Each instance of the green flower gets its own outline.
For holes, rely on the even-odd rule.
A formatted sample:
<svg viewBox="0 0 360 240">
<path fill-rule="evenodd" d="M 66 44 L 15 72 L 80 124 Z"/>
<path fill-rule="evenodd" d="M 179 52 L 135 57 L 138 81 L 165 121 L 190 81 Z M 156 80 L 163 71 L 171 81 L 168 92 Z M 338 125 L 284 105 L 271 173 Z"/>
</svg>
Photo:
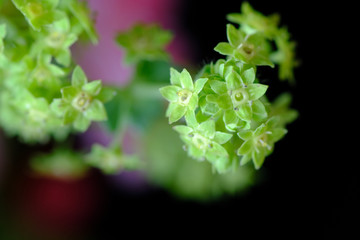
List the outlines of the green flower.
<svg viewBox="0 0 360 240">
<path fill-rule="evenodd" d="M 69 179 L 80 178 L 84 176 L 87 173 L 88 167 L 83 160 L 81 155 L 71 151 L 68 149 L 56 149 L 55 151 L 49 154 L 43 154 L 35 157 L 31 159 L 30 164 L 31 162 L 31 168 L 39 174 L 47 176 L 54 177 Z"/>
<path fill-rule="evenodd" d="M 77 40 L 77 35 L 71 32 L 69 18 L 64 18 L 55 22 L 49 27 L 44 31 L 38 34 L 37 41 L 32 48 L 32 52 L 38 52 L 42 51 L 55 57 L 55 60 L 60 64 L 66 67 L 70 66 L 71 60 L 71 55 L 70 48 Z"/>
<path fill-rule="evenodd" d="M 98 42 L 98 35 L 95 28 L 94 24 L 94 20 L 89 16 L 91 16 L 90 9 L 89 9 L 87 1 L 71 0 L 67 0 L 65 1 L 61 1 L 59 5 L 64 9 L 69 11 L 69 15 L 74 17 L 71 18 L 72 27 L 72 32 L 77 32 L 75 33 L 80 34 L 84 31 L 93 44 L 97 44 Z"/>
<path fill-rule="evenodd" d="M 264 163 L 265 157 L 272 153 L 274 146 L 275 142 L 279 141 L 287 132 L 286 128 L 279 127 L 278 124 L 279 118 L 273 117 L 264 123 L 262 124 L 254 130 L 247 130 L 239 132 L 238 135 L 244 141 L 240 147 L 237 151 L 238 155 L 242 156 L 240 164 L 243 165 L 250 161 L 252 159 L 256 169 L 259 169 L 262 165 Z"/>
<path fill-rule="evenodd" d="M 128 156 L 123 153 L 120 147 L 110 148 L 106 148 L 100 145 L 96 144 L 92 146 L 91 152 L 86 156 L 86 162 L 90 165 L 97 168 L 101 169 L 104 173 L 109 174 L 114 174 L 122 170 L 127 169 L 136 169 L 139 164 L 139 159 L 134 156 Z"/>
<path fill-rule="evenodd" d="M 60 89 L 62 84 L 61 78 L 65 76 L 65 72 L 60 68 L 56 65 L 51 63 L 51 59 L 52 59 L 51 55 L 43 54 L 39 54 L 35 62 L 33 58 L 24 58 L 27 67 L 29 72 L 29 76 L 27 79 L 26 85 L 30 91 L 34 94 L 35 97 L 43 97 L 50 102 L 56 96 Z"/>
<path fill-rule="evenodd" d="M 62 11 L 57 10 L 56 8 L 60 0 L 12 0 L 17 9 L 26 17 L 26 19 L 33 28 L 38 31 L 43 27 L 51 24 L 56 21 L 66 16 Z"/>
<path fill-rule="evenodd" d="M 269 16 L 265 16 L 259 12 L 254 10 L 248 2 L 244 2 L 241 7 L 241 13 L 232 13 L 227 15 L 227 19 L 232 22 L 239 24 L 244 31 L 248 34 L 252 34 L 255 32 L 259 32 L 263 33 L 266 37 L 271 39 L 277 34 L 278 26 L 281 17 L 277 14 L 273 14 Z"/>
<path fill-rule="evenodd" d="M 279 76 L 280 80 L 285 80 L 294 81 L 294 68 L 298 66 L 299 64 L 295 57 L 295 51 L 296 43 L 292 41 L 290 41 L 290 35 L 286 28 L 281 28 L 283 29 L 280 29 L 278 34 L 275 38 L 275 42 L 277 47 L 277 51 L 270 55 L 271 59 L 271 60 L 278 64 L 279 64 Z"/>
<path fill-rule="evenodd" d="M 51 105 L 52 108 L 55 113 L 63 118 L 63 125 L 72 124 L 75 129 L 82 132 L 86 130 L 92 121 L 103 121 L 107 119 L 107 115 L 103 103 L 99 98 L 102 87 L 101 80 L 92 81 L 88 83 L 87 77 L 79 66 L 77 66 L 72 75 L 72 85 L 61 89 L 62 99 L 54 99 Z"/>
<path fill-rule="evenodd" d="M 166 115 L 169 117 L 169 124 L 177 121 L 181 118 L 188 112 L 194 112 L 198 104 L 198 93 L 200 92 L 207 81 L 207 78 L 201 78 L 197 80 L 194 84 L 191 76 L 189 72 L 185 69 L 180 73 L 171 67 L 170 74 L 170 81 L 172 85 L 161 88 L 160 92 L 164 98 L 170 102 Z"/>
<path fill-rule="evenodd" d="M 168 55 L 165 49 L 166 45 L 170 42 L 172 38 L 172 34 L 168 31 L 162 30 L 158 25 L 152 24 L 154 25 L 136 24 L 133 28 L 126 32 L 119 34 L 116 38 L 116 42 L 124 48 L 126 52 L 125 61 L 129 63 L 137 62 L 140 60 L 159 60 L 168 59 Z"/>
<path fill-rule="evenodd" d="M 213 49 L 223 55 L 229 56 L 246 63 L 254 65 L 265 65 L 269 66 L 274 67 L 274 65 L 270 60 L 269 56 L 270 48 L 263 34 L 258 32 L 251 34 L 246 34 L 242 29 L 236 29 L 233 25 L 229 24 L 227 26 L 227 34 L 228 42 L 221 42 Z"/>
<path fill-rule="evenodd" d="M 181 139 L 185 142 L 188 153 L 190 156 L 198 160 L 203 160 L 207 159 L 219 172 L 225 171 L 224 167 L 229 160 L 229 155 L 226 149 L 222 145 L 229 141 L 233 135 L 225 132 L 216 131 L 215 126 L 215 121 L 210 119 L 197 125 L 197 126 L 192 127 L 181 125 L 175 126 L 174 130 L 181 134 L 180 135 Z"/>
<path fill-rule="evenodd" d="M 251 120 L 261 121 L 267 117 L 266 109 L 259 98 L 263 96 L 267 90 L 268 86 L 254 82 L 255 78 L 255 72 L 254 68 L 250 68 L 243 71 L 242 76 L 231 67 L 228 71 L 229 72 L 225 78 L 225 82 L 216 80 L 210 81 L 210 87 L 216 94 L 208 94 L 206 97 L 207 102 L 216 103 L 219 107 L 225 111 L 224 117 L 224 121 L 229 130 L 238 125 L 238 121 L 236 116 L 241 120 L 247 122 L 247 127 L 251 127 L 249 125 Z"/>
</svg>

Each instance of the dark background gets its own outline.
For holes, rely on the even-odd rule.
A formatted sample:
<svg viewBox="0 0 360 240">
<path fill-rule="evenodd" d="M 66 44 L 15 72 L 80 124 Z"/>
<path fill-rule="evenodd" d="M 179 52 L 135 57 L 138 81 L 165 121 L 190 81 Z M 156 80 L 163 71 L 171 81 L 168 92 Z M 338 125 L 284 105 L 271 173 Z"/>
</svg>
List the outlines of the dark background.
<svg viewBox="0 0 360 240">
<path fill-rule="evenodd" d="M 346 120 L 347 115 L 345 108 L 348 103 L 344 88 L 351 79 L 347 79 L 345 72 L 350 67 L 345 58 L 350 51 L 346 28 L 350 26 L 344 19 L 351 7 L 344 2 L 328 1 L 324 4 L 315 5 L 314 1 L 249 1 L 253 7 L 266 15 L 277 12 L 281 15 L 281 24 L 286 25 L 297 43 L 297 53 L 302 65 L 295 71 L 296 85 L 292 86 L 272 80 L 269 90 L 271 98 L 284 91 L 290 91 L 294 97 L 293 107 L 301 113 L 299 119 L 288 127 L 289 132 L 285 139 L 278 143 L 275 151 L 267 160 L 264 167 L 267 173 L 267 180 L 262 184 L 255 187 L 245 196 L 228 198 L 218 202 L 206 204 L 179 201 L 159 190 L 143 196 L 131 196 L 112 191 L 112 202 L 105 218 L 110 220 L 112 216 L 124 216 L 125 222 L 150 224 L 154 233 L 170 230 L 171 235 L 176 234 L 195 232 L 205 235 L 219 234 L 223 236 L 230 234 L 240 237 L 248 234 L 254 238 L 259 236 L 272 237 L 285 237 L 290 240 L 297 236 L 330 239 L 346 239 L 357 232 L 359 208 L 358 203 L 359 181 L 355 168 L 351 167 L 350 160 L 342 146 L 345 136 L 339 134 L 349 132 L 351 120 Z M 181 11 L 183 27 L 195 42 L 199 67 L 221 56 L 212 50 L 219 41 L 226 41 L 226 13 L 239 12 L 241 1 L 210 1 L 187 0 Z M 117 231 L 118 222 L 103 221 L 98 232 Z M 276 71 L 264 68 L 260 73 L 266 82 L 276 77 Z"/>
</svg>

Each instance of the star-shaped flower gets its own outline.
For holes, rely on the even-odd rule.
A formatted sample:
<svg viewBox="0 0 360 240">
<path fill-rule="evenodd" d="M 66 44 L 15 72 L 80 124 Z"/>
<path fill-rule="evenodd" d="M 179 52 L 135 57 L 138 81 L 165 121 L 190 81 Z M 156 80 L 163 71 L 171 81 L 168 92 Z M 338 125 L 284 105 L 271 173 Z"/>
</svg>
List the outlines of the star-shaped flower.
<svg viewBox="0 0 360 240">
<path fill-rule="evenodd" d="M 264 162 L 266 156 L 267 156 L 273 151 L 275 142 L 279 141 L 287 132 L 286 128 L 279 127 L 278 124 L 279 119 L 277 117 L 273 117 L 264 123 L 262 124 L 254 130 L 247 130 L 239 132 L 238 135 L 244 142 L 237 151 L 238 155 L 242 156 L 241 163 L 239 164 L 244 165 L 252 159 L 256 169 L 260 168 Z"/>
<path fill-rule="evenodd" d="M 172 38 L 172 34 L 168 31 L 163 30 L 159 26 L 154 24 L 150 25 L 140 24 L 136 24 L 133 28 L 126 32 L 119 34 L 116 39 L 117 43 L 123 47 L 126 52 L 125 61 L 129 63 L 137 62 L 140 60 L 160 60 L 167 59 L 168 55 L 165 49 L 166 45 L 170 42 Z"/>
<path fill-rule="evenodd" d="M 262 33 L 258 32 L 251 34 L 247 34 L 240 29 L 236 29 L 233 25 L 229 24 L 227 26 L 227 34 L 228 42 L 221 42 L 213 49 L 223 55 L 227 55 L 232 57 L 245 63 L 256 65 L 265 65 L 269 66 L 274 67 L 274 64 L 270 61 L 269 54 L 269 49 L 270 47 L 266 41 L 265 37 Z"/>
<path fill-rule="evenodd" d="M 189 72 L 185 69 L 180 73 L 171 67 L 170 74 L 170 81 L 172 85 L 161 88 L 160 92 L 164 98 L 170 102 L 166 115 L 169 117 L 169 124 L 177 121 L 185 115 L 189 111 L 194 111 L 198 104 L 198 94 L 202 89 L 208 79 L 206 78 L 201 78 L 197 80 L 194 84 L 191 76 Z"/>
<path fill-rule="evenodd" d="M 101 98 L 102 96 L 100 93 L 102 89 L 102 85 L 101 80 L 96 80 L 88 83 L 87 77 L 81 68 L 77 66 L 74 71 L 72 77 L 72 85 L 61 89 L 62 99 L 54 99 L 51 105 L 54 112 L 59 116 L 63 117 L 63 122 L 65 125 L 72 124 L 75 129 L 82 132 L 87 129 L 92 121 L 103 121 L 107 119 L 107 115 Z"/>
<path fill-rule="evenodd" d="M 26 18 L 29 23 L 36 31 L 40 31 L 43 26 L 49 25 L 56 21 L 61 19 L 65 16 L 64 12 L 57 10 L 56 8 L 59 2 L 58 0 L 12 0 L 17 9 L 19 9 Z"/>
<path fill-rule="evenodd" d="M 249 128 L 250 120 L 260 121 L 266 118 L 267 114 L 264 106 L 259 98 L 264 95 L 268 87 L 269 86 L 257 83 L 254 83 L 255 77 L 255 71 L 253 67 L 242 71 L 241 76 L 232 66 L 228 71 L 228 73 L 225 77 L 225 82 L 216 80 L 210 81 L 210 85 L 215 94 L 207 94 L 206 100 L 211 103 L 216 103 L 219 107 L 225 111 L 224 118 L 225 125 L 229 125 L 229 130 L 233 128 L 229 124 L 239 124 L 236 116 L 241 120 L 247 122 Z"/>
<path fill-rule="evenodd" d="M 188 150 L 189 155 L 194 158 L 198 160 L 203 160 L 207 159 L 219 172 L 223 172 L 227 162 L 229 161 L 229 155 L 226 149 L 222 145 L 229 141 L 233 135 L 231 134 L 219 131 L 216 131 L 215 125 L 215 121 L 210 119 L 201 123 L 196 126 L 192 127 L 181 125 L 175 126 L 173 129 L 180 133 L 180 137 L 185 143 Z"/>
</svg>

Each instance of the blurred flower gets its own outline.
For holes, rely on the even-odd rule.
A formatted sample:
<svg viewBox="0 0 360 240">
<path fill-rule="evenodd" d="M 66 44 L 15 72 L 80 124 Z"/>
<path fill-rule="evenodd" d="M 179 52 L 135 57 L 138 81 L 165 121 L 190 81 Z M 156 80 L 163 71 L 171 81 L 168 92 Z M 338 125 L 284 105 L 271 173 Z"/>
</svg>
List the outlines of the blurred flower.
<svg viewBox="0 0 360 240">
<path fill-rule="evenodd" d="M 95 13 L 96 17 L 96 29 L 99 35 L 99 42 L 96 46 L 92 45 L 77 44 L 74 49 L 74 56 L 78 63 L 84 70 L 91 79 L 101 79 L 106 83 L 121 85 L 128 81 L 132 74 L 132 68 L 123 63 L 124 52 L 117 46 L 114 40 L 117 33 L 127 30 L 135 24 L 140 22 L 149 23 L 157 23 L 166 29 L 171 29 L 174 33 L 175 37 L 168 49 L 176 63 L 186 63 L 190 58 L 190 53 L 185 34 L 181 32 L 180 25 L 177 21 L 176 10 L 181 1 L 177 0 L 167 1 L 169 0 L 107 0 L 105 5 L 102 0 L 88 0 L 89 6 Z"/>
</svg>

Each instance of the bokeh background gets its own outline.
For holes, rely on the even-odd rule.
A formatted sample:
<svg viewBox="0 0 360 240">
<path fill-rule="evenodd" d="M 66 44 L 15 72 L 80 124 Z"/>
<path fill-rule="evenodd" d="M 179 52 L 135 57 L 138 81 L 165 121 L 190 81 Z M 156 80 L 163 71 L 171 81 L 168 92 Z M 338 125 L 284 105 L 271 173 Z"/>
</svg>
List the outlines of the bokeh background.
<svg viewBox="0 0 360 240">
<path fill-rule="evenodd" d="M 335 36 L 331 33 L 338 28 L 336 17 L 341 10 L 335 1 L 323 5 L 301 1 L 275 1 L 249 1 L 254 8 L 265 14 L 280 13 L 283 25 L 287 25 L 296 43 L 301 66 L 295 71 L 296 85 L 292 86 L 279 82 L 271 82 L 269 90 L 270 98 L 284 91 L 290 91 L 294 98 L 293 107 L 301 113 L 299 119 L 288 127 L 289 135 L 276 145 L 276 150 L 258 173 L 258 182 L 244 193 L 225 197 L 215 201 L 205 202 L 182 199 L 171 194 L 165 189 L 149 184 L 141 173 L 126 173 L 116 176 L 105 176 L 95 171 L 84 178 L 68 182 L 32 177 L 27 166 L 27 156 L 34 150 L 34 146 L 22 145 L 0 133 L 0 239 L 119 239 L 129 234 L 137 238 L 141 233 L 155 236 L 164 235 L 170 238 L 181 235 L 189 237 L 198 232 L 202 236 L 217 234 L 223 237 L 233 233 L 238 239 L 250 234 L 255 238 L 262 236 L 286 237 L 291 239 L 295 236 L 306 237 L 310 236 L 343 237 L 353 232 L 356 222 L 348 219 L 359 214 L 358 199 L 359 183 L 357 173 L 339 163 L 338 152 L 333 140 L 328 137 L 329 131 L 339 131 L 328 128 L 330 119 L 322 116 L 332 114 L 335 106 L 324 101 L 324 97 L 334 96 L 326 87 L 338 81 L 340 75 L 334 69 L 336 56 L 341 55 L 337 50 L 331 51 Z M 96 26 L 100 36 L 99 46 L 79 45 L 74 47 L 75 58 L 92 79 L 102 79 L 106 82 L 120 86 L 127 83 L 134 69 L 122 63 L 122 53 L 112 40 L 116 32 L 127 29 L 137 21 L 156 22 L 175 33 L 175 38 L 169 49 L 176 63 L 183 66 L 198 68 L 220 56 L 212 50 L 217 43 L 226 39 L 225 29 L 227 13 L 239 11 L 241 1 L 226 0 L 218 1 L 188 0 L 89 0 L 90 7 L 98 14 Z M 85 146 L 93 141 L 109 142 L 108 135 L 95 127 L 90 134 L 80 140 Z M 275 78 L 277 72 L 264 68 L 260 73 L 265 80 Z M 128 134 L 128 141 L 136 141 L 136 136 Z M 37 151 L 47 151 L 46 147 L 35 146 Z"/>
</svg>

